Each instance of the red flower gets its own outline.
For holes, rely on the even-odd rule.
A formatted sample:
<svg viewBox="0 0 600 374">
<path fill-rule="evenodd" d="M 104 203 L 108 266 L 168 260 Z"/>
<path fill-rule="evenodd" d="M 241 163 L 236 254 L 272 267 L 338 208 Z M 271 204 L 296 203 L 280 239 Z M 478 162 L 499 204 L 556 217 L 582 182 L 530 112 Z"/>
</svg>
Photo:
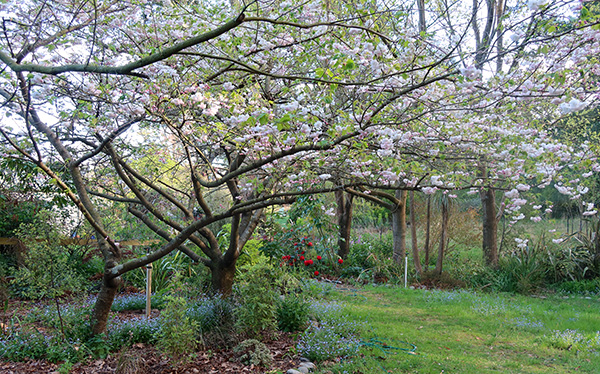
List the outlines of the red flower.
<svg viewBox="0 0 600 374">
<path fill-rule="evenodd" d="M 341 259 L 338 259 L 338 263 L 341 264 L 343 264 L 343 259 L 339 258 Z"/>
<path fill-rule="evenodd" d="M 307 245 L 309 246 L 313 246 L 313 243 L 312 242 L 308 242 Z"/>
<path fill-rule="evenodd" d="M 319 274 L 319 271 L 315 271 L 314 274 L 316 276 L 320 275 Z"/>
<path fill-rule="evenodd" d="M 318 259 L 316 260 L 320 260 L 323 258 L 320 256 L 315 257 Z"/>
<path fill-rule="evenodd" d="M 301 254 L 305 254 L 305 251 L 302 251 Z"/>
<path fill-rule="evenodd" d="M 310 264 L 310 260 L 305 260 L 304 262 L 305 266 L 311 265 Z"/>
<path fill-rule="evenodd" d="M 302 262 L 304 260 L 304 256 L 300 256 L 299 258 Z"/>
</svg>

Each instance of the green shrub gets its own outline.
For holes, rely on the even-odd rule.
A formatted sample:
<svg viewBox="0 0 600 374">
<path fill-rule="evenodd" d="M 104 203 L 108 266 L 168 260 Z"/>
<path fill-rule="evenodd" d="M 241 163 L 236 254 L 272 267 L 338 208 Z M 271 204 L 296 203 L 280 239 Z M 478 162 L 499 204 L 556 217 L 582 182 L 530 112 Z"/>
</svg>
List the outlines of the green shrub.
<svg viewBox="0 0 600 374">
<path fill-rule="evenodd" d="M 240 330 L 243 333 L 253 337 L 257 336 L 263 331 L 274 330 L 276 325 L 276 305 L 278 294 L 275 290 L 277 281 L 278 270 L 264 261 L 250 268 L 239 277 L 236 293 L 240 303 L 235 312 L 236 318 L 236 325 Z"/>
<path fill-rule="evenodd" d="M 174 296 L 167 296 L 165 299 L 166 302 L 165 307 L 161 314 L 161 326 L 158 332 L 158 348 L 179 363 L 183 363 L 191 358 L 189 353 L 194 351 L 197 345 L 196 334 L 198 328 L 198 324 L 186 315 L 187 305 L 186 301 L 182 297 Z"/>
<path fill-rule="evenodd" d="M 249 366 L 252 365 L 267 368 L 271 365 L 273 358 L 271 353 L 265 344 L 255 339 L 249 339 L 243 341 L 234 348 L 233 351 L 236 355 L 238 360 L 244 364 Z"/>
<path fill-rule="evenodd" d="M 20 296 L 36 299 L 47 297 L 54 298 L 82 290 L 86 280 L 75 270 L 79 264 L 71 261 L 68 254 L 60 244 L 60 235 L 54 226 L 49 223 L 55 220 L 48 212 L 42 211 L 36 215 L 35 223 L 22 225 L 17 232 L 18 237 L 26 247 L 22 255 L 22 265 L 15 273 L 11 284 L 13 290 Z"/>
<path fill-rule="evenodd" d="M 289 332 L 302 331 L 306 326 L 309 319 L 309 304 L 300 297 L 293 295 L 288 295 L 279 301 L 277 308 L 277 321 L 279 330 Z"/>
<path fill-rule="evenodd" d="M 554 286 L 556 290 L 576 294 L 593 294 L 595 295 L 600 294 L 600 278 L 590 280 L 570 281 L 559 283 Z"/>
</svg>

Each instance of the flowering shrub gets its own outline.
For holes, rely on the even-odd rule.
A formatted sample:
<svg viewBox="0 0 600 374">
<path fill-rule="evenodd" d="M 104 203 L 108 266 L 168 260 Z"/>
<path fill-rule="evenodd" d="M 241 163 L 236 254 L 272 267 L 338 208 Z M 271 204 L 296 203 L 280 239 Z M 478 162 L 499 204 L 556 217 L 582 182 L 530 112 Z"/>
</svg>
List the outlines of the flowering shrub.
<svg viewBox="0 0 600 374">
<path fill-rule="evenodd" d="M 3 359 L 13 361 L 22 361 L 26 359 L 41 359 L 46 357 L 47 348 L 50 344 L 51 338 L 36 332 L 13 332 L 13 333 L 5 337 L 0 338 L 0 357 Z"/>
<path fill-rule="evenodd" d="M 89 327 L 89 315 L 92 307 L 86 302 L 81 305 L 65 305 L 60 307 L 61 312 L 59 317 L 58 311 L 54 305 L 36 307 L 32 309 L 24 319 L 25 323 L 40 323 L 48 328 L 52 328 L 57 330 L 61 329 L 61 317 L 62 319 L 62 327 L 64 327 L 65 338 L 73 340 L 84 340 L 88 338 L 90 332 Z"/>
<path fill-rule="evenodd" d="M 78 340 L 69 339 L 63 340 L 62 338 L 45 335 L 39 332 L 19 331 L 14 331 L 10 334 L 0 338 L 0 358 L 4 360 L 15 361 L 22 361 L 30 359 L 46 359 L 51 362 L 69 361 L 74 362 L 80 361 L 90 353 L 89 349 Z"/>
<path fill-rule="evenodd" d="M 587 352 L 596 352 L 600 347 L 600 331 L 596 332 L 593 336 L 588 336 L 577 330 L 566 329 L 565 331 L 555 330 L 549 338 L 551 345 L 559 349 Z"/>
<path fill-rule="evenodd" d="M 140 317 L 133 319 L 118 323 L 118 322 L 112 324 L 108 334 L 107 343 L 111 350 L 117 350 L 126 345 L 131 345 L 137 343 L 155 343 L 157 340 L 157 335 L 160 328 L 161 319 L 148 319 L 144 317 Z"/>
<path fill-rule="evenodd" d="M 280 267 L 308 273 L 316 277 L 329 273 L 333 269 L 338 265 L 342 265 L 344 261 L 326 248 L 317 249 L 314 242 L 307 237 L 303 237 L 296 240 L 294 239 L 290 250 L 281 256 Z"/>
<path fill-rule="evenodd" d="M 270 216 L 268 229 L 263 239 L 263 245 L 260 250 L 268 257 L 285 269 L 304 273 L 304 275 L 317 276 L 326 274 L 337 267 L 337 257 L 332 249 L 337 243 L 336 229 L 330 218 L 323 214 L 323 202 L 316 196 L 299 197 L 288 212 L 281 211 Z"/>
<path fill-rule="evenodd" d="M 330 359 L 353 356 L 357 354 L 361 342 L 357 335 L 357 329 L 358 325 L 341 319 L 339 320 L 323 320 L 320 324 L 311 326 L 302 336 L 297 343 L 297 347 L 298 351 L 301 355 L 314 362 L 321 362 Z"/>
<path fill-rule="evenodd" d="M 116 312 L 135 310 L 141 310 L 145 309 L 146 305 L 146 294 L 127 294 L 125 295 L 118 295 L 115 299 L 111 307 L 111 311 L 118 311 Z M 151 309 L 162 309 L 164 305 L 163 299 L 152 294 L 151 301 Z"/>
</svg>

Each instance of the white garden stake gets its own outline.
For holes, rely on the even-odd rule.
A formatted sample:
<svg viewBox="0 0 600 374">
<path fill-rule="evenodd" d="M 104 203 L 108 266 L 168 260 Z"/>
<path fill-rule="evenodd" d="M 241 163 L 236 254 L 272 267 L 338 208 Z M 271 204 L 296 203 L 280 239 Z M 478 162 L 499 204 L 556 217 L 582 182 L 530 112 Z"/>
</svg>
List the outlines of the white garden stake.
<svg viewBox="0 0 600 374">
<path fill-rule="evenodd" d="M 404 276 L 405 284 L 405 289 L 407 286 L 407 273 L 408 263 L 408 259 L 406 255 L 405 257 L 405 278 Z"/>
</svg>

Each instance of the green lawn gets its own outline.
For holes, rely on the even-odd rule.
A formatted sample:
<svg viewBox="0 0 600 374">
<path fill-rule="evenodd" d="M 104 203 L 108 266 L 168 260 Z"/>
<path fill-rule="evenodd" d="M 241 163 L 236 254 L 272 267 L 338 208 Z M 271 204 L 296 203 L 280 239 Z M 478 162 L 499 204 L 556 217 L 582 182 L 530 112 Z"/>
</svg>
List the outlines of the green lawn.
<svg viewBox="0 0 600 374">
<path fill-rule="evenodd" d="M 479 294 L 463 291 L 428 291 L 379 286 L 355 290 L 348 289 L 335 292 L 333 298 L 344 302 L 349 320 L 366 321 L 362 339 L 365 343 L 361 356 L 326 369 L 339 373 L 574 373 L 600 373 L 600 301 L 597 297 L 589 299 L 578 297 L 563 298 L 558 296 L 544 299 L 511 295 Z M 371 337 L 391 347 L 372 344 Z M 415 355 L 408 352 L 413 348 L 409 343 L 416 346 Z"/>
</svg>

